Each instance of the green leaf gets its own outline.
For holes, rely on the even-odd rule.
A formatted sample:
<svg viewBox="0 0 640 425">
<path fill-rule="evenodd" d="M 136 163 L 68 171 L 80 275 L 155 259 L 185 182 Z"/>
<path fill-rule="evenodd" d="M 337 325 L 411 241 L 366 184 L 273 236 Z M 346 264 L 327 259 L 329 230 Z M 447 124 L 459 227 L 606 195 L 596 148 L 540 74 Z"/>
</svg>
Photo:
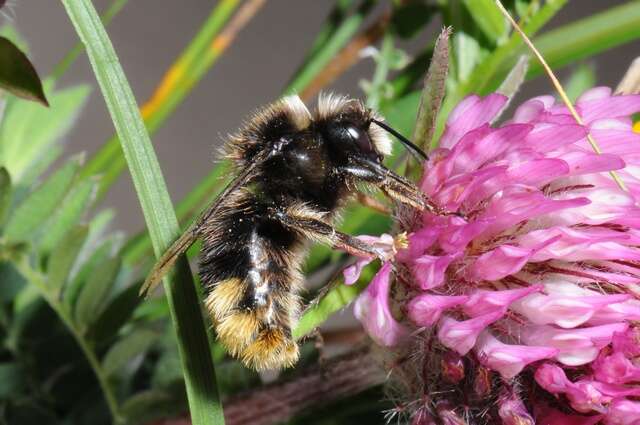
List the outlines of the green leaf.
<svg viewBox="0 0 640 425">
<path fill-rule="evenodd" d="M 127 419 L 127 423 L 134 424 L 145 424 L 157 419 L 171 417 L 175 416 L 184 410 L 184 401 L 179 398 L 179 394 L 175 394 L 175 391 L 170 391 L 154 389 L 137 393 L 125 401 L 122 406 L 121 412 Z"/>
<path fill-rule="evenodd" d="M 435 12 L 435 8 L 422 2 L 411 1 L 409 2 L 402 2 L 394 11 L 392 17 L 392 25 L 395 32 L 399 37 L 407 39 L 411 38 L 417 34 L 429 23 Z"/>
<path fill-rule="evenodd" d="M 474 37 L 462 31 L 458 31 L 453 36 L 453 44 L 456 75 L 457 81 L 463 82 L 468 80 L 471 76 L 476 66 L 486 54 L 486 52 Z"/>
<path fill-rule="evenodd" d="M 52 93 L 47 88 L 50 84 L 45 83 L 45 87 L 50 103 L 50 108 L 46 109 L 36 104 L 18 99 L 10 99 L 7 103 L 5 116 L 0 126 L 0 165 L 4 165 L 9 171 L 15 185 L 22 180 L 22 176 L 28 172 L 33 163 L 40 161 L 50 155 L 49 150 L 53 147 L 54 143 L 68 131 L 89 94 L 89 86 L 78 86 Z"/>
<path fill-rule="evenodd" d="M 29 52 L 29 46 L 26 40 L 17 30 L 15 26 L 9 24 L 5 24 L 0 27 L 0 36 L 8 39 L 14 44 L 22 51 L 28 54 Z"/>
<path fill-rule="evenodd" d="M 25 54 L 16 47 L 11 41 L 4 37 L 0 37 L 0 88 L 4 89 L 17 96 L 25 99 L 39 102 L 48 107 L 48 103 L 43 90 L 42 84 L 36 70 Z"/>
<path fill-rule="evenodd" d="M 77 184 L 64 200 L 61 207 L 48 222 L 46 231 L 40 241 L 40 249 L 44 252 L 49 252 L 81 218 L 90 204 L 93 195 L 95 194 L 96 182 L 92 180 L 85 180 Z"/>
<path fill-rule="evenodd" d="M 464 0 L 464 3 L 475 22 L 489 40 L 496 44 L 506 35 L 508 28 L 508 24 L 500 11 L 495 4 L 495 0 Z"/>
<path fill-rule="evenodd" d="M 87 329 L 89 325 L 93 323 L 106 305 L 107 301 L 116 279 L 121 263 L 119 258 L 109 258 L 98 266 L 82 288 L 79 294 L 75 309 L 74 320 L 82 329 Z"/>
<path fill-rule="evenodd" d="M 5 261 L 0 261 L 0 302 L 5 303 L 14 301 L 15 298 L 22 289 L 25 288 L 26 280 L 18 271 L 11 262 Z"/>
<path fill-rule="evenodd" d="M 5 400 L 19 397 L 25 384 L 24 379 L 24 374 L 19 363 L 17 362 L 12 362 L 8 363 L 0 363 L 0 400 Z"/>
<path fill-rule="evenodd" d="M 143 329 L 137 329 L 114 344 L 107 353 L 102 361 L 103 371 L 108 376 L 115 374 L 118 370 L 124 366 L 135 356 L 145 353 L 158 338 L 158 333 L 153 331 L 142 328 Z"/>
<path fill-rule="evenodd" d="M 81 266 L 71 282 L 67 284 L 64 289 L 63 296 L 64 305 L 73 312 L 73 308 L 76 304 L 79 294 L 89 278 L 94 275 L 98 266 L 108 260 L 112 253 L 114 244 L 112 240 L 107 240 L 100 245 Z"/>
<path fill-rule="evenodd" d="M 578 66 L 576 70 L 572 72 L 568 80 L 563 85 L 564 89 L 572 103 L 583 93 L 587 90 L 595 86 L 596 82 L 596 76 L 594 64 L 583 63 Z"/>
<path fill-rule="evenodd" d="M 143 212 L 157 259 L 169 247 L 179 234 L 179 227 L 156 156 L 134 97 L 110 40 L 90 0 L 62 0 L 63 4 L 80 38 L 85 45 L 89 59 L 120 141 Z M 191 418 L 194 425 L 224 424 L 224 418 L 217 388 L 215 372 L 211 354 L 209 338 L 201 313 L 201 309 L 188 263 L 182 256 L 176 263 L 175 271 L 164 279 L 164 286 L 171 310 L 184 372 Z M 112 406 L 112 415 L 117 416 L 116 409 Z M 78 305 L 83 297 L 81 292 Z"/>
<path fill-rule="evenodd" d="M 48 284 L 49 288 L 57 299 L 63 287 L 70 275 L 71 270 L 76 261 L 79 254 L 86 241 L 89 229 L 85 226 L 77 226 L 68 233 L 57 245 L 49 257 L 47 266 Z"/>
<path fill-rule="evenodd" d="M 0 228 L 4 224 L 7 212 L 8 212 L 11 205 L 12 191 L 11 183 L 11 179 L 9 174 L 6 168 L 0 166 Z"/>
<path fill-rule="evenodd" d="M 356 284 L 346 285 L 341 281 L 334 284 L 333 288 L 326 293 L 317 303 L 314 303 L 305 311 L 293 332 L 293 337 L 297 340 L 311 332 L 330 317 L 334 313 L 343 308 L 355 299 L 368 285 L 370 275 L 363 274 Z"/>
<path fill-rule="evenodd" d="M 519 90 L 525 79 L 529 64 L 529 57 L 526 55 L 522 55 L 519 59 L 515 66 L 510 72 L 497 90 L 497 92 L 506 96 L 511 99 Z"/>
<path fill-rule="evenodd" d="M 98 343 L 106 341 L 116 334 L 132 315 L 143 299 L 139 295 L 140 284 L 136 284 L 128 287 L 117 294 L 90 328 L 88 332 L 88 338 Z"/>
<path fill-rule="evenodd" d="M 8 241 L 23 241 L 28 239 L 38 227 L 45 222 L 60 205 L 70 187 L 76 173 L 79 167 L 79 159 L 72 159 L 66 164 L 51 176 L 24 200 L 13 212 L 10 217 L 5 229 L 5 236 Z"/>
</svg>

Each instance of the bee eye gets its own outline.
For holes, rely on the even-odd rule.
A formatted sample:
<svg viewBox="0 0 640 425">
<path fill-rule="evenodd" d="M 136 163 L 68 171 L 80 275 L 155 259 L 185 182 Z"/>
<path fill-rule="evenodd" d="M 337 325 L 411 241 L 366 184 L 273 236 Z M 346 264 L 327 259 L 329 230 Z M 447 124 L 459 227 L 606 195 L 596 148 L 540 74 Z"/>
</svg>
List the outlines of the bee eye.
<svg viewBox="0 0 640 425">
<path fill-rule="evenodd" d="M 353 140 L 363 152 L 368 153 L 373 152 L 373 148 L 370 140 L 367 133 L 358 129 L 354 127 L 347 127 L 347 132 Z"/>
</svg>

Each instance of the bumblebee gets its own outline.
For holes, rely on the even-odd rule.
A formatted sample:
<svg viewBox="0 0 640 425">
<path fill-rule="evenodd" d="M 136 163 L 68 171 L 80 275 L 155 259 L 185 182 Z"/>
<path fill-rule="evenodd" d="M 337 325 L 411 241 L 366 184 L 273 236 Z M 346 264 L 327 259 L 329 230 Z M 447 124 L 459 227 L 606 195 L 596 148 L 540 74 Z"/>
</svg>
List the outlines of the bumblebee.
<svg viewBox="0 0 640 425">
<path fill-rule="evenodd" d="M 383 255 L 375 248 L 354 237 L 336 230 L 331 224 L 341 207 L 360 188 L 368 186 L 382 190 L 389 198 L 418 209 L 434 208 L 414 184 L 385 167 L 381 160 L 392 151 L 388 132 L 396 136 L 411 152 L 423 159 L 427 156 L 418 148 L 382 122 L 382 118 L 355 99 L 325 94 L 319 98 L 317 110 L 312 114 L 297 95 L 286 97 L 258 111 L 237 134 L 231 136 L 225 146 L 226 157 L 234 163 L 235 177 L 213 204 L 164 254 L 149 275 L 144 288 L 153 287 L 182 252 L 200 237 L 203 242 L 199 265 L 199 274 L 206 296 L 204 303 L 214 325 L 218 339 L 234 357 L 238 358 L 248 367 L 259 370 L 289 367 L 295 364 L 299 356 L 299 349 L 291 334 L 301 308 L 300 292 L 304 279 L 300 270 L 308 241 L 323 243 L 355 255 L 379 257 Z"/>
</svg>

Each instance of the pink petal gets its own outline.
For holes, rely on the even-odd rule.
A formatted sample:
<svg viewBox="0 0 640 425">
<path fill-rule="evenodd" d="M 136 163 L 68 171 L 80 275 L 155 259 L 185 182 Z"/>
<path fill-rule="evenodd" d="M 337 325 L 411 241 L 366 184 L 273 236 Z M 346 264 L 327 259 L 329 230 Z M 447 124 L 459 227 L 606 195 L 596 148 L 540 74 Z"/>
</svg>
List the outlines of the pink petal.
<svg viewBox="0 0 640 425">
<path fill-rule="evenodd" d="M 632 401 L 622 398 L 624 399 L 618 399 L 613 401 L 610 406 L 605 421 L 605 425 L 636 425 L 640 424 L 640 402 Z"/>
<path fill-rule="evenodd" d="M 469 96 L 460 102 L 450 114 L 446 124 L 445 131 L 440 141 L 439 146 L 445 148 L 449 148 L 457 143 L 464 134 L 487 123 L 491 122 L 496 115 L 501 111 L 507 100 L 507 97 L 499 94 L 494 93 L 482 98 L 476 95 Z"/>
<path fill-rule="evenodd" d="M 353 264 L 347 267 L 343 270 L 344 282 L 346 285 L 350 285 L 356 282 L 359 278 L 364 267 L 374 260 L 374 258 L 360 258 Z"/>
<path fill-rule="evenodd" d="M 571 151 L 558 156 L 558 158 L 566 162 L 569 167 L 569 173 L 567 174 L 574 176 L 623 169 L 625 166 L 625 162 L 618 155 L 608 154 L 607 153 L 597 154 L 592 152 L 576 151 Z"/>
<path fill-rule="evenodd" d="M 489 225 L 492 221 L 477 220 L 467 224 L 464 220 L 460 220 L 460 222 L 453 223 L 442 230 L 438 239 L 438 243 L 443 250 L 448 253 L 454 253 L 463 250 L 472 240 L 483 232 Z"/>
<path fill-rule="evenodd" d="M 598 119 L 613 117 L 629 116 L 640 111 L 640 95 L 628 95 L 626 96 L 616 96 L 599 99 L 578 101 L 577 104 L 581 112 L 581 116 L 585 122 L 589 123 Z"/>
<path fill-rule="evenodd" d="M 523 144 L 529 148 L 542 153 L 550 152 L 564 146 L 571 145 L 587 136 L 587 130 L 573 121 L 569 124 L 538 124 L 524 139 Z"/>
<path fill-rule="evenodd" d="M 495 281 L 516 273 L 522 269 L 522 268 L 537 251 L 552 243 L 555 239 L 542 242 L 538 247 L 524 248 L 506 244 L 483 254 L 468 268 L 466 274 L 468 278 L 476 281 L 483 280 Z"/>
<path fill-rule="evenodd" d="M 423 294 L 415 297 L 411 300 L 408 306 L 408 314 L 411 320 L 419 326 L 431 326 L 438 322 L 443 311 L 462 303 L 469 297 L 463 296 L 452 296 Z"/>
<path fill-rule="evenodd" d="M 548 392 L 556 395 L 568 392 L 574 385 L 567 377 L 563 369 L 558 366 L 553 364 L 546 363 L 537 368 L 534 377 L 537 383 Z"/>
<path fill-rule="evenodd" d="M 632 327 L 627 330 L 614 333 L 612 341 L 613 349 L 616 351 L 621 352 L 628 357 L 633 357 L 640 356 L 640 329 L 636 327 Z"/>
<path fill-rule="evenodd" d="M 379 236 L 361 235 L 356 238 L 363 241 L 377 250 L 388 258 L 392 258 L 395 254 L 395 239 L 390 235 L 385 233 Z M 353 265 L 349 266 L 343 270 L 343 275 L 345 279 L 345 284 L 350 285 L 357 281 L 364 267 L 375 259 L 375 258 L 368 256 L 364 257 L 360 257 Z"/>
<path fill-rule="evenodd" d="M 551 96 L 541 96 L 529 100 L 525 102 L 516 109 L 512 122 L 519 123 L 527 123 L 537 121 L 541 115 L 555 103 L 555 99 Z"/>
<path fill-rule="evenodd" d="M 423 255 L 415 260 L 411 267 L 414 276 L 421 289 L 425 290 L 434 288 L 442 284 L 444 280 L 446 270 L 450 263 L 463 254 L 461 253 L 448 254 L 450 255 L 437 256 Z"/>
<path fill-rule="evenodd" d="M 613 304 L 628 300 L 631 297 L 627 295 L 609 295 L 583 296 L 579 297 L 573 296 L 544 295 L 540 294 L 533 294 L 519 301 L 513 305 L 513 310 L 523 315 L 533 323 L 539 325 L 550 324 L 554 324 L 562 328 L 574 328 L 583 324 L 590 320 L 596 312 L 607 307 L 609 304 Z"/>
<path fill-rule="evenodd" d="M 606 325 L 575 329 L 560 329 L 545 325 L 531 325 L 523 327 L 521 331 L 521 338 L 527 345 L 546 346 L 556 348 L 560 350 L 556 358 L 559 362 L 569 366 L 576 366 L 589 363 L 596 359 L 599 353 L 600 349 L 609 344 L 615 332 L 623 332 L 628 328 L 628 324 L 624 323 L 616 323 Z"/>
<path fill-rule="evenodd" d="M 500 155 L 510 148 L 513 148 L 515 142 L 524 139 L 528 133 L 532 131 L 533 126 L 528 124 L 512 124 L 494 130 L 483 137 L 470 139 L 465 138 L 453 148 L 456 156 L 453 172 L 458 173 L 469 172 L 475 170 L 492 159 Z"/>
<path fill-rule="evenodd" d="M 528 295 L 543 289 L 543 285 L 533 285 L 529 287 L 517 289 L 496 291 L 486 290 L 477 290 L 471 293 L 463 307 L 463 311 L 470 317 L 476 317 L 497 311 L 506 312 L 506 309 L 514 302 Z"/>
<path fill-rule="evenodd" d="M 479 338 L 475 347 L 479 360 L 484 366 L 500 373 L 504 379 L 511 379 L 517 375 L 529 364 L 544 359 L 549 359 L 558 354 L 558 350 L 554 348 L 504 344 L 491 335 L 488 331 L 484 331 Z"/>
<path fill-rule="evenodd" d="M 473 172 L 460 175 L 452 178 L 445 184 L 434 198 L 434 201 L 439 205 L 448 210 L 454 211 L 458 209 L 460 205 L 484 183 L 488 180 L 500 175 L 504 175 L 507 168 L 505 165 L 498 167 L 492 167 L 486 168 Z"/>
<path fill-rule="evenodd" d="M 409 262 L 425 253 L 428 248 L 433 245 L 441 231 L 436 227 L 424 227 L 408 235 L 409 244 L 407 248 L 399 251 L 395 258 L 400 261 L 405 262 Z"/>
<path fill-rule="evenodd" d="M 605 383 L 616 384 L 623 384 L 640 380 L 640 367 L 635 365 L 621 352 L 616 352 L 610 355 L 600 355 L 593 364 L 592 367 L 596 379 Z"/>
<path fill-rule="evenodd" d="M 535 425 L 535 422 L 533 418 L 529 413 L 521 399 L 512 391 L 506 391 L 500 395 L 498 402 L 499 408 L 498 413 L 501 419 L 503 425 Z"/>
<path fill-rule="evenodd" d="M 377 344 L 388 347 L 400 344 L 408 335 L 408 331 L 399 323 L 395 319 L 390 312 L 388 303 L 390 284 L 390 278 L 392 267 L 390 262 L 385 262 L 367 288 L 358 298 L 355 303 L 354 310 L 354 314 L 361 322 L 367 332 Z"/>
<path fill-rule="evenodd" d="M 556 211 L 568 209 L 574 209 L 588 205 L 591 201 L 585 198 L 578 198 L 566 200 L 550 200 L 540 192 L 529 188 L 515 187 L 508 190 L 506 189 L 502 192 L 501 196 L 491 201 L 479 218 L 483 220 L 488 220 L 492 219 L 493 223 L 485 230 L 484 234 L 495 234 L 504 230 L 524 220 L 532 219 L 545 214 L 549 214 Z"/>
<path fill-rule="evenodd" d="M 584 104 L 585 102 L 597 100 L 605 100 L 611 97 L 612 92 L 611 88 L 604 86 L 600 86 L 598 87 L 590 88 L 579 96 L 576 103 Z"/>
<path fill-rule="evenodd" d="M 634 299 L 622 302 L 609 304 L 603 308 L 598 310 L 589 321 L 590 324 L 597 325 L 615 322 L 626 321 L 630 322 L 635 321 L 640 321 L 640 300 Z"/>
<path fill-rule="evenodd" d="M 463 356 L 472 349 L 475 344 L 478 337 L 483 330 L 492 323 L 498 320 L 503 316 L 503 312 L 498 311 L 464 321 L 458 321 L 449 317 L 445 317 L 441 320 L 438 333 L 438 337 L 443 345 L 457 352 Z"/>
</svg>

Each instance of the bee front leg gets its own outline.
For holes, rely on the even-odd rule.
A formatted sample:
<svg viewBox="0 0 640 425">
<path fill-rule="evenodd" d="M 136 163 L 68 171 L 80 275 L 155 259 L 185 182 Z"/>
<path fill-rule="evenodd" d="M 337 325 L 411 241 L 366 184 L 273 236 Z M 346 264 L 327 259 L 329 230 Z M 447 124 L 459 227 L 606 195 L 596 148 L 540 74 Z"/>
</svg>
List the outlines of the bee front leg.
<svg viewBox="0 0 640 425">
<path fill-rule="evenodd" d="M 419 210 L 426 210 L 437 215 L 456 215 L 458 214 L 445 211 L 428 198 L 417 186 L 405 178 L 388 169 L 383 165 L 370 160 L 359 158 L 354 158 L 351 164 L 340 168 L 340 172 L 344 173 L 355 180 L 371 184 L 379 188 L 390 198 L 418 209 Z"/>
</svg>

